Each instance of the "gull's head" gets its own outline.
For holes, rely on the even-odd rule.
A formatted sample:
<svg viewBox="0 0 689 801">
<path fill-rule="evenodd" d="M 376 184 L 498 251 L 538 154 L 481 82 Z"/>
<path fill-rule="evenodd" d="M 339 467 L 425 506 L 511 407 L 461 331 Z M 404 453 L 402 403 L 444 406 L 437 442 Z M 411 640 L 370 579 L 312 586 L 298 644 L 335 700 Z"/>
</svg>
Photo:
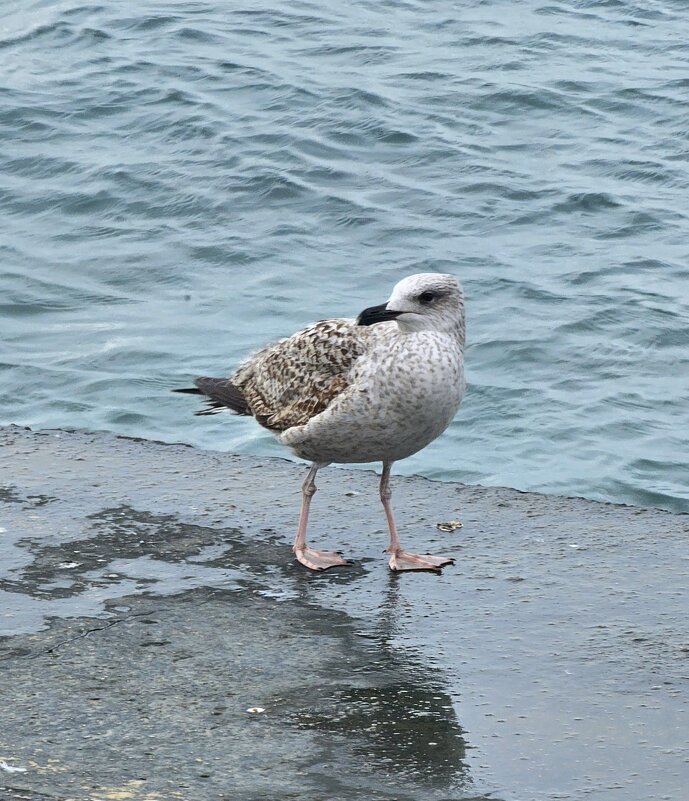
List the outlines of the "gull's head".
<svg viewBox="0 0 689 801">
<path fill-rule="evenodd" d="M 451 333 L 455 332 L 463 338 L 464 328 L 464 301 L 462 289 L 456 278 L 450 274 L 423 273 L 406 277 L 396 284 L 388 301 L 384 304 L 366 309 L 357 318 L 358 325 L 370 325 L 380 322 L 395 320 L 402 331 L 412 331 L 431 330 Z"/>
</svg>

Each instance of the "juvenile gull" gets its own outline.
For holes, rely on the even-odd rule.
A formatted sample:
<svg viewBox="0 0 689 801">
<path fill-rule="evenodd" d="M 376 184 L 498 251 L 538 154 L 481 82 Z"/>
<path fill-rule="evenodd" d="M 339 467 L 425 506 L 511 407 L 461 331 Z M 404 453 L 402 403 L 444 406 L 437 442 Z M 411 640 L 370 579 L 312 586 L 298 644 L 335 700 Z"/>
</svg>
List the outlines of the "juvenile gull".
<svg viewBox="0 0 689 801">
<path fill-rule="evenodd" d="M 300 457 L 313 462 L 302 486 L 302 503 L 293 550 L 300 564 L 317 571 L 348 564 L 337 551 L 315 550 L 306 544 L 307 521 L 317 470 L 331 463 L 383 462 L 379 491 L 389 530 L 389 565 L 392 570 L 438 570 L 454 561 L 451 557 L 413 554 L 402 549 L 391 509 L 390 471 L 394 462 L 414 454 L 440 435 L 453 419 L 465 390 L 463 359 L 465 324 L 463 290 L 453 275 L 426 273 L 407 277 L 396 284 L 387 303 L 365 309 L 356 319 L 332 319 L 316 322 L 289 337 L 270 344 L 253 354 L 228 378 L 197 377 L 194 388 L 175 391 L 206 395 L 208 407 L 195 414 L 206 415 L 229 409 L 238 414 L 252 416 Z"/>
</svg>

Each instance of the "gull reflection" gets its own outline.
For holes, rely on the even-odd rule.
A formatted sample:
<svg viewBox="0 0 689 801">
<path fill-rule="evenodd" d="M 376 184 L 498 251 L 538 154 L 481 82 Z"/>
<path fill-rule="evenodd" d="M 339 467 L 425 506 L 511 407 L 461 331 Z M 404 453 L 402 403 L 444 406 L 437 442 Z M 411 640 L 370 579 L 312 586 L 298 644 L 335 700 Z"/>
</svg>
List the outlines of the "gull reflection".
<svg viewBox="0 0 689 801">
<path fill-rule="evenodd" d="M 469 780 L 465 759 L 466 745 L 463 731 L 457 719 L 451 696 L 445 687 L 442 672 L 425 661 L 423 654 L 400 645 L 398 637 L 400 578 L 392 574 L 384 594 L 376 624 L 372 631 L 341 632 L 348 640 L 347 661 L 331 667 L 333 683 L 327 688 L 327 698 L 319 698 L 298 716 L 298 725 L 324 733 L 346 736 L 362 766 L 379 774 L 393 775 L 399 780 L 405 779 L 419 788 L 442 790 L 466 786 Z"/>
</svg>

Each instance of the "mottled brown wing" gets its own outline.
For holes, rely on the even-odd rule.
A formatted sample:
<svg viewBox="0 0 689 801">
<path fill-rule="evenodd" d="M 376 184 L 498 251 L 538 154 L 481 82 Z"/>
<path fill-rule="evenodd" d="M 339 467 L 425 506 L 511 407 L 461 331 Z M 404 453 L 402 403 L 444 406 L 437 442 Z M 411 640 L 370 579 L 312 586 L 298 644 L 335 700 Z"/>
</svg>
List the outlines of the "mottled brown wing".
<svg viewBox="0 0 689 801">
<path fill-rule="evenodd" d="M 360 328 L 352 320 L 332 319 L 317 322 L 287 338 L 267 346 L 256 353 L 228 379 L 242 394 L 250 410 L 261 424 L 274 431 L 283 431 L 293 426 L 302 425 L 321 412 L 349 385 L 349 374 L 354 363 L 364 350 Z"/>
</svg>

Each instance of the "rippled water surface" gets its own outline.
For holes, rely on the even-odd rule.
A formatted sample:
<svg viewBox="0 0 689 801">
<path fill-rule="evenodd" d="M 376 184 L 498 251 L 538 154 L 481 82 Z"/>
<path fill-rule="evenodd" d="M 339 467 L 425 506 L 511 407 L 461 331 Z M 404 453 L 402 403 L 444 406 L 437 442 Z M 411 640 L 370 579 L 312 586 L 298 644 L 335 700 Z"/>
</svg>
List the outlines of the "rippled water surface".
<svg viewBox="0 0 689 801">
<path fill-rule="evenodd" d="M 313 319 L 353 314 L 384 299 L 396 280 L 414 271 L 452 271 L 463 280 L 469 304 L 468 395 L 449 433 L 397 469 L 440 477 L 689 510 L 686 463 L 689 423 L 689 22 L 685 0 L 550 0 L 446 2 L 134 2 L 6 1 L 0 12 L 0 422 L 45 427 L 87 427 L 246 452 L 284 453 L 252 420 L 191 417 L 192 401 L 166 392 L 199 373 L 224 374 L 249 350 Z"/>
</svg>

